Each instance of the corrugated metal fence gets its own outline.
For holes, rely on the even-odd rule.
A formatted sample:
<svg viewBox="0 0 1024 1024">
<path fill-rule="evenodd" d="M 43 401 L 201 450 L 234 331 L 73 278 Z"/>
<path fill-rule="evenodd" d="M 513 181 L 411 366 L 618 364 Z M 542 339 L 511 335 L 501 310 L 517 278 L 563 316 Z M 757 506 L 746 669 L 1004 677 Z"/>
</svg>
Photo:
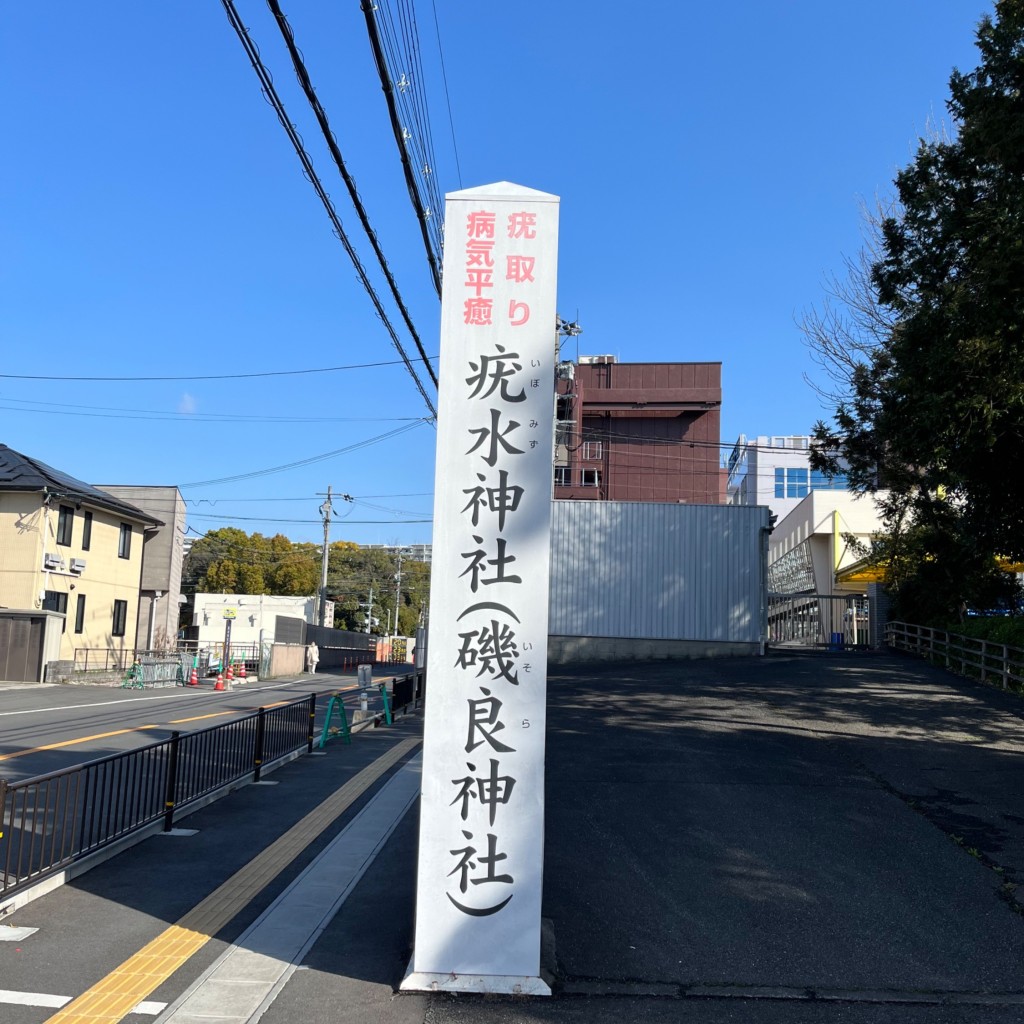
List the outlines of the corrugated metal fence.
<svg viewBox="0 0 1024 1024">
<path fill-rule="evenodd" d="M 557 636 L 642 638 L 758 644 L 765 637 L 765 566 L 769 509 L 763 507 L 594 501 L 555 501 L 552 507 L 550 633 Z"/>
</svg>

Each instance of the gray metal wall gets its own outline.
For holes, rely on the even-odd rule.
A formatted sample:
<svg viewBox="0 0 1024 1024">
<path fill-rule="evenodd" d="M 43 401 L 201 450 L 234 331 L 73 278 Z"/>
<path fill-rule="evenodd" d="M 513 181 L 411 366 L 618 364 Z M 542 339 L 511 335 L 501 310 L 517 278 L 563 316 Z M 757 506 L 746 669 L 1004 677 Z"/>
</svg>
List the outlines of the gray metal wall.
<svg viewBox="0 0 1024 1024">
<path fill-rule="evenodd" d="M 758 644 L 762 638 L 765 602 L 765 559 L 769 510 L 759 506 L 698 505 L 599 501 L 553 501 L 552 526 L 549 634 L 554 637 L 614 637 L 744 644 Z"/>
</svg>

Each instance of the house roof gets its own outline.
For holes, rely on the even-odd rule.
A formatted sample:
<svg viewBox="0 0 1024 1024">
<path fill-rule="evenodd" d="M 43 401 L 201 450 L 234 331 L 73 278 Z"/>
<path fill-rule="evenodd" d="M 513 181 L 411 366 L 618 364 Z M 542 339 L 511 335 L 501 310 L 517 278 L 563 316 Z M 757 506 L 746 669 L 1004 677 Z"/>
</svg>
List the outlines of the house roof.
<svg viewBox="0 0 1024 1024">
<path fill-rule="evenodd" d="M 56 496 L 90 504 L 154 526 L 165 525 L 160 521 L 137 507 L 119 499 L 106 492 L 12 449 L 0 443 L 0 492 L 43 492 Z"/>
</svg>

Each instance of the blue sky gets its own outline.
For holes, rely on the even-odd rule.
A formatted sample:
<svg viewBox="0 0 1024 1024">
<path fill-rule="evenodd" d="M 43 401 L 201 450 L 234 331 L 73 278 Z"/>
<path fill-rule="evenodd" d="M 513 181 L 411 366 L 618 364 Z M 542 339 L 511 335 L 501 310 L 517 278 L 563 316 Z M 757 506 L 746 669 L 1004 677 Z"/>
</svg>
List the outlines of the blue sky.
<svg viewBox="0 0 1024 1024">
<path fill-rule="evenodd" d="M 320 535 L 317 491 L 348 492 L 331 538 L 377 543 L 429 541 L 434 437 L 424 404 L 397 357 L 216 0 L 111 0 L 100 8 L 60 0 L 10 7 L 0 39 L 0 132 L 0 375 L 206 377 L 213 379 L 127 383 L 0 378 L 0 441 L 92 483 L 177 484 L 187 499 L 193 533 L 228 525 L 310 541 Z M 861 244 L 861 202 L 890 194 L 893 175 L 911 159 L 918 136 L 944 117 L 950 70 L 975 67 L 974 28 L 991 4 L 982 0 L 868 0 L 831 5 L 815 0 L 738 0 L 730 4 L 580 2 L 415 0 L 439 191 L 508 180 L 562 196 L 558 309 L 583 325 L 580 353 L 614 353 L 623 361 L 713 360 L 723 362 L 722 442 L 729 446 L 738 434 L 805 433 L 824 412 L 802 375 L 813 370 L 795 320 L 823 297 L 823 284 Z M 428 354 L 437 355 L 439 310 L 400 168 L 358 1 L 281 0 L 306 64 Z M 386 292 L 264 2 L 235 2 L 379 292 Z M 399 430 L 404 432 L 307 466 L 230 483 L 200 485 L 349 448 Z M 372 363 L 391 365 L 316 374 L 240 379 L 239 374 Z M 447 101 L 438 61 L 439 33 L 447 78 Z"/>
</svg>

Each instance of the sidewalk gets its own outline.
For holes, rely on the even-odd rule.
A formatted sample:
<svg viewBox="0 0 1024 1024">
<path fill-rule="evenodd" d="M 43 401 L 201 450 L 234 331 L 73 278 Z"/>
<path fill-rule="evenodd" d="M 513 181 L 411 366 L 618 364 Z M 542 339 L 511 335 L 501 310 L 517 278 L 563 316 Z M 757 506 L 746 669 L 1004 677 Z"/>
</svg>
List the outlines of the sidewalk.
<svg viewBox="0 0 1024 1024">
<path fill-rule="evenodd" d="M 231 970 L 269 971 L 258 1007 L 263 1024 L 422 1024 L 503 1022 L 749 1021 L 755 1024 L 957 1022 L 999 1024 L 1024 1020 L 1024 920 L 1015 888 L 1024 878 L 1024 702 L 906 659 L 879 655 L 773 655 L 766 658 L 559 670 L 550 677 L 544 913 L 554 944 L 545 957 L 558 982 L 552 999 L 395 995 L 411 951 L 417 808 L 407 812 L 419 717 L 406 716 L 391 729 L 368 730 L 317 758 L 301 758 L 270 776 L 277 786 L 250 786 L 181 822 L 198 835 L 154 838 L 4 921 L 41 930 L 22 942 L 20 958 L 1 947 L 3 987 L 40 993 L 48 963 L 61 965 L 48 990 L 74 997 L 194 908 L 303 817 L 328 805 L 361 771 L 406 743 L 400 762 L 305 846 L 273 881 L 149 997 L 173 1024 L 256 1019 L 245 1002 L 260 993 Z M 4 1006 L 4 1022 L 34 1024 L 52 1011 Z M 283 968 L 277 952 L 290 942 L 299 955 Z M 348 897 L 328 922 L 326 911 L 347 886 Z M 297 884 L 261 923 L 260 917 L 293 881 Z"/>
</svg>

